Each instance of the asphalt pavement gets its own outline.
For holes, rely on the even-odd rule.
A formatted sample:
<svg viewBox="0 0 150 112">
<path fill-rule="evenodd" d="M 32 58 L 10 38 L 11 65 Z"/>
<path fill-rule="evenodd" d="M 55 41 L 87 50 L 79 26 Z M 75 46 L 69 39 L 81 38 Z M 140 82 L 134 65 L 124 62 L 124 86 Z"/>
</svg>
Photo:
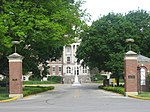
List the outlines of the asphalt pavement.
<svg viewBox="0 0 150 112">
<path fill-rule="evenodd" d="M 82 86 L 76 87 L 72 87 L 72 85 L 68 84 L 65 84 L 61 85 L 53 85 L 55 86 L 55 90 L 31 96 L 21 99 L 14 101 L 2 103 L 0 103 L 0 112 L 150 112 L 150 101 L 145 100 L 141 100 L 127 97 L 117 94 L 98 89 L 99 84 L 82 84 Z"/>
</svg>

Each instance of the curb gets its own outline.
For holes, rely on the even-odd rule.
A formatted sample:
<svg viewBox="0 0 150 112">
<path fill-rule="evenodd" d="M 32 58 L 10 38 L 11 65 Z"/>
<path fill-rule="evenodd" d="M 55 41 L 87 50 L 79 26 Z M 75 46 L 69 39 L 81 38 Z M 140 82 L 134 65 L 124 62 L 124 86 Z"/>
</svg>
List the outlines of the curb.
<svg viewBox="0 0 150 112">
<path fill-rule="evenodd" d="M 0 104 L 2 102 L 8 102 L 13 101 L 18 99 L 18 97 L 14 97 L 6 100 L 0 100 Z"/>
<path fill-rule="evenodd" d="M 130 95 L 127 96 L 129 97 L 138 99 L 145 100 L 150 100 L 150 98 L 142 97 Z"/>
</svg>

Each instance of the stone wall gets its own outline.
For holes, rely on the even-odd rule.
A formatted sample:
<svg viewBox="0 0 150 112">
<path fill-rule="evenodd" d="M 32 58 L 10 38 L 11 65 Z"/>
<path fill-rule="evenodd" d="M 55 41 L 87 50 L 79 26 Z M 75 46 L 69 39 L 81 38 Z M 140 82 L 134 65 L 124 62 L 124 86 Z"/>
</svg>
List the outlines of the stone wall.
<svg viewBox="0 0 150 112">
<path fill-rule="evenodd" d="M 91 82 L 90 75 L 79 75 L 78 78 L 79 78 L 79 82 L 82 84 L 83 83 L 90 83 Z M 75 76 L 73 75 L 69 75 L 71 76 L 64 76 L 63 79 L 64 83 L 67 84 L 72 84 L 74 81 Z"/>
</svg>

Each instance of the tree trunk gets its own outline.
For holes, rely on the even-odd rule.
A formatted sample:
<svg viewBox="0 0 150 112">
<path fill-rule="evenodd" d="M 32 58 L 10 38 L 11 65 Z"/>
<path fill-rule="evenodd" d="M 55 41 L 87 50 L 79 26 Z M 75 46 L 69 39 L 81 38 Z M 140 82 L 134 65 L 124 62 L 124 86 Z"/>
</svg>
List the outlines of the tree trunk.
<svg viewBox="0 0 150 112">
<path fill-rule="evenodd" d="M 117 76 L 116 79 L 117 86 L 119 86 L 119 78 L 121 77 Z"/>
</svg>

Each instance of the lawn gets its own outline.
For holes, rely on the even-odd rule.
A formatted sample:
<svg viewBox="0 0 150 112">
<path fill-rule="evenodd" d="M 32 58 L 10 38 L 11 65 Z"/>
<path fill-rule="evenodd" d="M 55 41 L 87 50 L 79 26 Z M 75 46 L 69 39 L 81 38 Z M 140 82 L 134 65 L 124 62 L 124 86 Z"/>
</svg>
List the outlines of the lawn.
<svg viewBox="0 0 150 112">
<path fill-rule="evenodd" d="M 148 98 L 150 98 L 150 92 L 143 92 L 138 95 L 138 96 Z"/>
<path fill-rule="evenodd" d="M 4 87 L 0 87 L 0 100 L 4 100 L 9 98 L 8 95 L 8 88 Z"/>
<path fill-rule="evenodd" d="M 45 87 L 41 86 L 25 86 L 23 89 L 23 96 L 26 96 L 39 93 L 50 90 L 54 89 L 54 87 L 52 86 Z M 8 92 L 6 87 L 0 87 L 0 100 L 10 99 L 9 98 Z"/>
</svg>

